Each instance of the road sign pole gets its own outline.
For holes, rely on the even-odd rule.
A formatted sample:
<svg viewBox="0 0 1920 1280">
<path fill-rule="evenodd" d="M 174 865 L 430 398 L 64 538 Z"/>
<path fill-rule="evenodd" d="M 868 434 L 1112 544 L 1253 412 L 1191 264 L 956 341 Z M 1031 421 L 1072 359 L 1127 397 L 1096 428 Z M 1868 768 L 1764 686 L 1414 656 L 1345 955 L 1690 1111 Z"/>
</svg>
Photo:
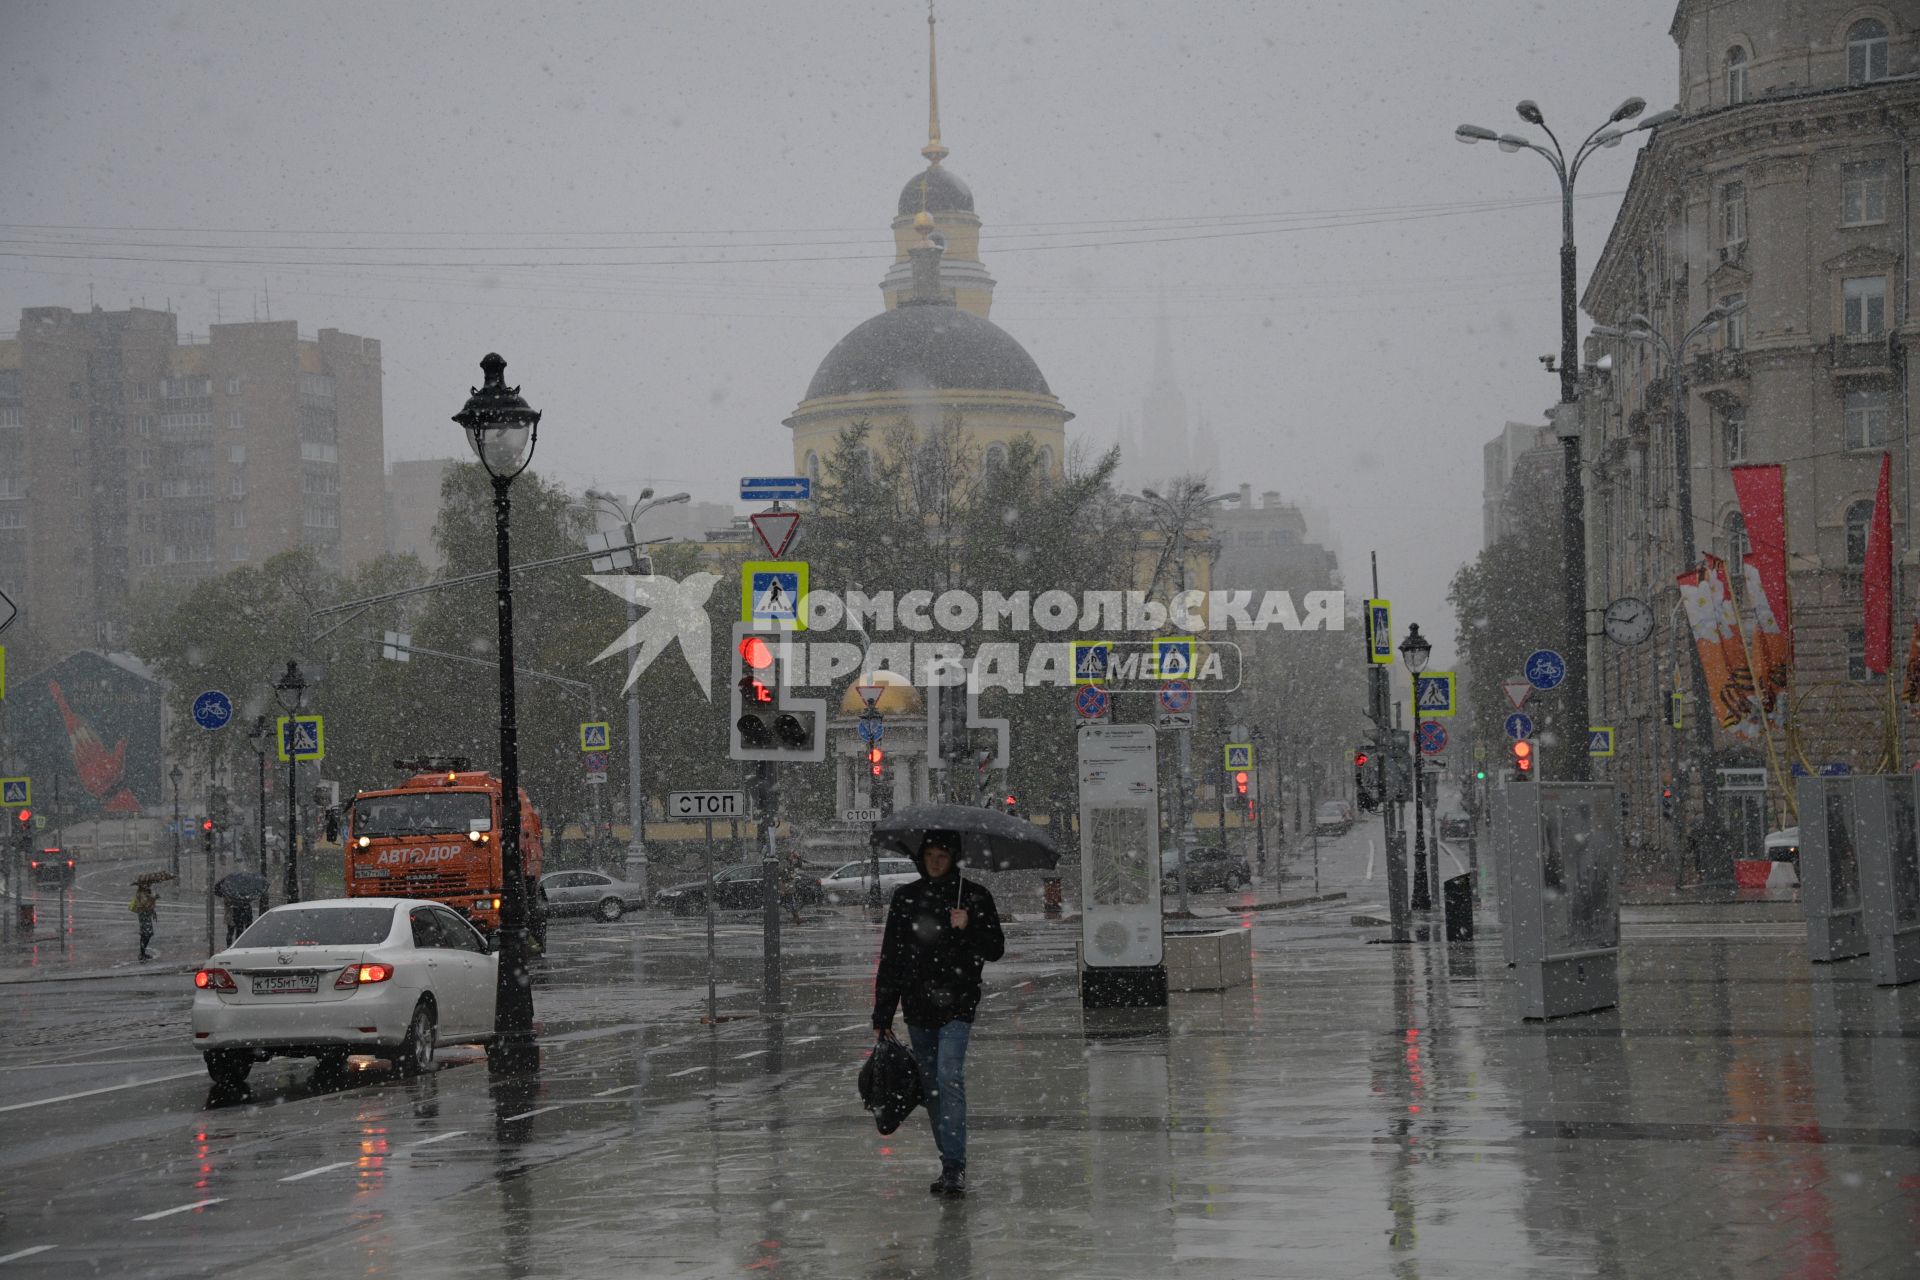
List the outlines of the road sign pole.
<svg viewBox="0 0 1920 1280">
<path fill-rule="evenodd" d="M 1176 808 L 1175 853 L 1179 913 L 1184 918 L 1189 915 L 1188 884 L 1185 861 L 1191 827 L 1191 817 L 1188 810 L 1188 790 L 1190 783 L 1190 728 L 1181 728 L 1178 732 L 1178 776 L 1176 784 Z"/>
<path fill-rule="evenodd" d="M 1421 718 L 1417 674 L 1414 679 L 1415 693 L 1411 700 L 1412 726 L 1412 766 L 1415 839 L 1414 846 L 1414 877 L 1411 906 L 1417 913 L 1431 910 L 1431 893 L 1428 869 L 1422 789 L 1422 759 L 1425 754 L 1420 741 Z"/>
<path fill-rule="evenodd" d="M 760 827 L 763 834 L 763 1012 L 770 1015 L 778 1011 L 781 1005 L 781 930 L 779 910 L 778 862 L 776 844 L 777 809 L 777 778 L 774 761 L 759 761 L 758 766 L 761 795 Z M 710 902 L 714 894 L 710 881 L 707 895 Z"/>
<path fill-rule="evenodd" d="M 716 911 L 713 888 L 715 869 L 714 831 L 713 821 L 710 816 L 705 822 L 705 845 L 704 866 L 707 888 L 705 895 L 706 968 L 707 984 L 707 1022 L 710 1029 L 717 1026 L 716 981 Z"/>
</svg>

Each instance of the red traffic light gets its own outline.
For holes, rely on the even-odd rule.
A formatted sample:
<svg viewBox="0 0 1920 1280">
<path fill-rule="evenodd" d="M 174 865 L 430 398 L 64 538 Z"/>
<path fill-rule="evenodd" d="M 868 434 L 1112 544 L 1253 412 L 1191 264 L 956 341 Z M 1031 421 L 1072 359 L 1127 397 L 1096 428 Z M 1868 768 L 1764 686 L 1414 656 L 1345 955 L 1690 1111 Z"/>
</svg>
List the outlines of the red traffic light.
<svg viewBox="0 0 1920 1280">
<path fill-rule="evenodd" d="M 1005 795 L 1005 806 L 1010 809 L 1015 808 L 1017 801 L 1016 796 L 1012 794 Z"/>
<path fill-rule="evenodd" d="M 32 811 L 28 808 L 21 808 L 16 815 L 16 821 L 24 826 L 32 820 Z"/>
<path fill-rule="evenodd" d="M 741 640 L 739 650 L 745 665 L 755 670 L 763 670 L 771 666 L 774 660 L 772 649 L 762 637 L 755 635 L 748 635 Z"/>
<path fill-rule="evenodd" d="M 1532 744 L 1524 739 L 1513 743 L 1511 748 L 1516 767 L 1523 774 L 1531 772 L 1532 764 Z"/>
<path fill-rule="evenodd" d="M 880 747 L 876 746 L 869 749 L 867 756 L 870 766 L 872 776 L 877 778 L 883 776 L 884 768 L 884 752 Z"/>
<path fill-rule="evenodd" d="M 210 818 L 202 820 L 201 829 L 210 833 L 214 828 L 214 823 Z"/>
<path fill-rule="evenodd" d="M 1370 759 L 1369 754 L 1363 751 L 1356 751 L 1354 755 L 1354 766 L 1357 768 L 1364 767 Z"/>
<path fill-rule="evenodd" d="M 1243 796 L 1248 793 L 1248 784 L 1249 776 L 1246 771 L 1235 772 L 1234 779 L 1238 794 Z"/>
</svg>

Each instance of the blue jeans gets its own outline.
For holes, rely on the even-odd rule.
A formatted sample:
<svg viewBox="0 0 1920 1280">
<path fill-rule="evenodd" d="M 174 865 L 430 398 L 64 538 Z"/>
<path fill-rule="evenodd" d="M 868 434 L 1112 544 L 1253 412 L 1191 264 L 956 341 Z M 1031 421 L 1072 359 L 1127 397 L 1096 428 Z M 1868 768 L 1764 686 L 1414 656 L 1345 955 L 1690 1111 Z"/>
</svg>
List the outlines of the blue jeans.
<svg viewBox="0 0 1920 1280">
<path fill-rule="evenodd" d="M 943 1166 L 965 1166 L 967 1128 L 964 1065 L 972 1023 L 957 1018 L 936 1029 L 908 1025 L 910 1048 L 920 1070 L 927 1109 Z"/>
</svg>

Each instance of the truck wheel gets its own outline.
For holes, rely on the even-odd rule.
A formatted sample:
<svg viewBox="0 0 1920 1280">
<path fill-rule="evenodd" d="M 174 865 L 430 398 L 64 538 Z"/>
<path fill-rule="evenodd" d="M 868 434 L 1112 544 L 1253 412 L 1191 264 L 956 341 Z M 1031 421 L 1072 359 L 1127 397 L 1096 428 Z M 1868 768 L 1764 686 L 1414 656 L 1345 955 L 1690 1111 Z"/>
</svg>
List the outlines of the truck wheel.
<svg viewBox="0 0 1920 1280">
<path fill-rule="evenodd" d="M 597 913 L 599 919 L 604 922 L 611 923 L 618 921 L 624 913 L 624 904 L 616 897 L 609 897 L 604 899 L 598 904 Z"/>
<path fill-rule="evenodd" d="M 242 1084 L 248 1077 L 253 1061 L 253 1055 L 248 1050 L 223 1049 L 207 1051 L 203 1056 L 210 1077 L 216 1085 L 232 1087 Z"/>
<path fill-rule="evenodd" d="M 437 1038 L 437 1020 L 433 1004 L 429 999 L 423 998 L 416 1004 L 406 1035 L 395 1057 L 395 1066 L 401 1075 L 411 1077 L 433 1071 Z"/>
</svg>

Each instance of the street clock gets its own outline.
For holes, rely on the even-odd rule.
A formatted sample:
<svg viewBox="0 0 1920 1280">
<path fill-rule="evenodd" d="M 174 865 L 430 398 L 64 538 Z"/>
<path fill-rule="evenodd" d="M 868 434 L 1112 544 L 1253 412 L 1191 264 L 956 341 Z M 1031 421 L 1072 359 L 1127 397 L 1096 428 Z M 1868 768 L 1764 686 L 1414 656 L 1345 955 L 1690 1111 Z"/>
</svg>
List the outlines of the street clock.
<svg viewBox="0 0 1920 1280">
<path fill-rule="evenodd" d="M 1655 620 L 1653 611 L 1646 601 L 1636 597 L 1626 596 L 1615 600 L 1607 607 L 1604 617 L 1605 635 L 1616 643 L 1626 646 L 1636 645 L 1648 639 L 1654 628 Z"/>
</svg>

